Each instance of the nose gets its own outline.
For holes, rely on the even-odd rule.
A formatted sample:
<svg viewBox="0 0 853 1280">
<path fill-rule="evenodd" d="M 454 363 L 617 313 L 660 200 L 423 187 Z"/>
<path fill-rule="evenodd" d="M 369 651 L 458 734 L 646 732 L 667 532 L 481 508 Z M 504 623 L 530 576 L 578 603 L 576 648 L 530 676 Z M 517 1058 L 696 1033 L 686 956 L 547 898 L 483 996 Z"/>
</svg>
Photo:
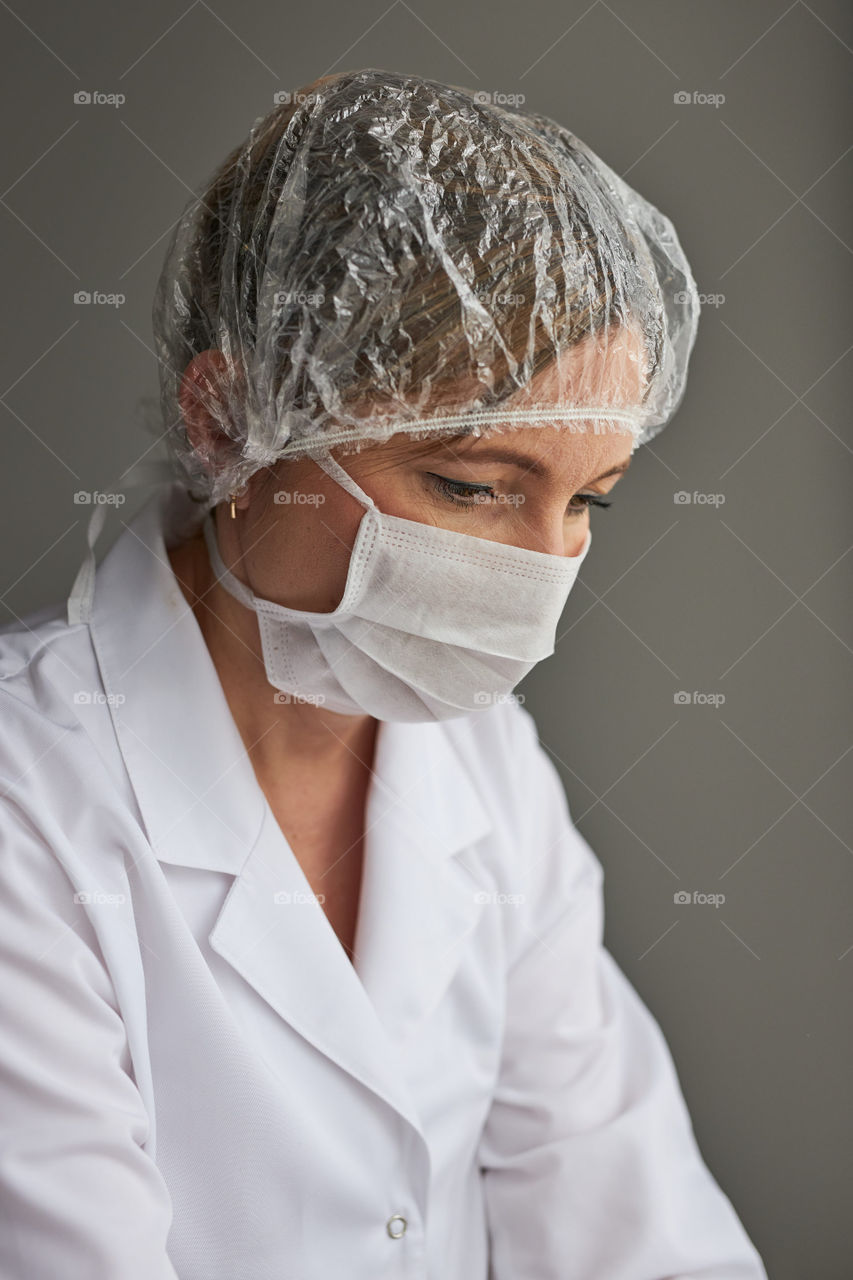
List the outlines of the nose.
<svg viewBox="0 0 853 1280">
<path fill-rule="evenodd" d="M 546 527 L 531 529 L 530 548 L 561 557 L 577 557 L 583 550 L 589 529 L 589 516 L 585 514 L 571 519 L 560 519 L 548 523 Z"/>
</svg>

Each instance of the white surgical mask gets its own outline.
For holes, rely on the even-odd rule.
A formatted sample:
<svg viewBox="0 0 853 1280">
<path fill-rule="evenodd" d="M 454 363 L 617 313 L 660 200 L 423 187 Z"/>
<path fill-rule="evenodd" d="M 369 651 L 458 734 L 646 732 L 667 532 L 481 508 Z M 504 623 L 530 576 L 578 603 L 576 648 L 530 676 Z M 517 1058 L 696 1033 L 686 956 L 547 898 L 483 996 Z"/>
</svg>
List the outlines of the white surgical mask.
<svg viewBox="0 0 853 1280">
<path fill-rule="evenodd" d="M 332 612 L 315 612 L 290 608 L 257 596 L 224 565 L 218 550 L 212 513 L 204 520 L 204 533 L 214 574 L 226 589 L 257 615 L 268 682 L 283 694 L 345 714 L 368 714 L 385 721 L 445 720 L 483 710 L 504 699 L 537 663 L 554 652 L 557 623 L 592 540 L 589 531 L 580 554 L 572 557 L 543 553 L 383 513 L 330 454 L 316 458 L 317 464 L 365 506 L 353 546 L 342 600 Z"/>
</svg>

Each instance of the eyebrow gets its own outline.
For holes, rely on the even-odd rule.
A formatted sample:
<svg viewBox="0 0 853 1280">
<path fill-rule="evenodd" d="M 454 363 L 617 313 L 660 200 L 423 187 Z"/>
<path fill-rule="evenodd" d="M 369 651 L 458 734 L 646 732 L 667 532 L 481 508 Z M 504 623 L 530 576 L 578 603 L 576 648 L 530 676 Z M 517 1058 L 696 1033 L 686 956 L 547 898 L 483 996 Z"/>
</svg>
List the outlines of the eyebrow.
<svg viewBox="0 0 853 1280">
<path fill-rule="evenodd" d="M 541 478 L 549 478 L 549 469 L 531 456 L 516 450 L 497 447 L 457 455 L 456 460 L 463 462 L 493 461 L 502 462 L 523 468 L 531 474 Z M 630 465 L 630 458 L 623 463 L 617 465 L 587 483 L 593 483 L 613 475 L 626 471 Z"/>
</svg>

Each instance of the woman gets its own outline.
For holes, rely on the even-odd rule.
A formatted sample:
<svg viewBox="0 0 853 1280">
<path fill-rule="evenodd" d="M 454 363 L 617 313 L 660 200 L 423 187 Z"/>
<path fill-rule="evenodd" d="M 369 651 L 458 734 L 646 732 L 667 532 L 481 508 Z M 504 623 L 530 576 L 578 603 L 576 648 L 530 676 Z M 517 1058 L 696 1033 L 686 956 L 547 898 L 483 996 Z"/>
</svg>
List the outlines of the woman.
<svg viewBox="0 0 853 1280">
<path fill-rule="evenodd" d="M 170 471 L 96 569 L 94 546 L 106 507 L 94 508 L 87 555 L 67 602 L 4 630 L 0 652 L 3 884 L 0 934 L 8 1008 L 0 1031 L 2 1274 L 12 1280 L 51 1275 L 70 1280 L 235 1280 L 421 1277 L 436 1280 L 622 1280 L 670 1276 L 756 1280 L 766 1273 L 732 1206 L 703 1163 L 662 1031 L 602 944 L 602 866 L 572 825 L 558 776 L 512 689 L 554 646 L 559 615 L 591 544 L 588 514 L 680 404 L 699 313 L 695 285 L 672 225 L 568 132 L 543 117 L 496 108 L 461 88 L 372 69 L 320 79 L 258 122 L 177 223 L 161 277 L 154 313 Z"/>
</svg>

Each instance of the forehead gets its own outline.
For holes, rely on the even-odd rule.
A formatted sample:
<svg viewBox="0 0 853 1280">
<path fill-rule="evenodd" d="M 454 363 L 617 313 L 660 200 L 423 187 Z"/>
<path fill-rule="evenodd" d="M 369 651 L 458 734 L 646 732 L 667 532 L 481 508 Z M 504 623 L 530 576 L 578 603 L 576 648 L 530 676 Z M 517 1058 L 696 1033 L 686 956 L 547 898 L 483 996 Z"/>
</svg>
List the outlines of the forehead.
<svg viewBox="0 0 853 1280">
<path fill-rule="evenodd" d="M 567 349 L 534 376 L 528 384 L 508 399 L 507 404 L 515 408 L 533 405 L 543 407 L 550 403 L 580 407 L 605 407 L 629 409 L 639 406 L 646 388 L 647 356 L 643 335 L 636 325 L 621 325 L 608 326 L 585 337 Z"/>
<path fill-rule="evenodd" d="M 365 463 L 374 456 L 400 461 L 427 456 L 475 460 L 478 454 L 493 447 L 520 450 L 544 461 L 549 470 L 574 476 L 598 474 L 631 458 L 634 439 L 627 424 L 614 424 L 612 430 L 592 415 L 589 420 L 579 419 L 570 424 L 555 417 L 554 423 L 520 424 L 501 422 L 499 413 L 492 429 L 484 423 L 483 434 L 460 440 L 439 434 L 433 440 L 413 439 L 402 432 L 381 443 L 368 445 L 362 451 Z M 646 357 L 643 336 L 634 326 L 612 325 L 601 332 L 585 336 L 539 372 L 526 385 L 503 402 L 508 409 L 529 408 L 544 409 L 550 404 L 577 407 L 632 409 L 640 404 L 645 387 Z"/>
<path fill-rule="evenodd" d="M 481 458 L 486 466 L 504 460 L 518 465 L 521 473 L 539 476 L 548 485 L 581 484 L 631 462 L 633 438 L 628 429 L 595 431 L 591 428 L 579 431 L 556 423 L 552 425 L 514 426 L 488 432 L 482 436 L 459 441 L 437 441 L 432 457 L 437 461 L 455 460 L 475 465 Z"/>
</svg>

